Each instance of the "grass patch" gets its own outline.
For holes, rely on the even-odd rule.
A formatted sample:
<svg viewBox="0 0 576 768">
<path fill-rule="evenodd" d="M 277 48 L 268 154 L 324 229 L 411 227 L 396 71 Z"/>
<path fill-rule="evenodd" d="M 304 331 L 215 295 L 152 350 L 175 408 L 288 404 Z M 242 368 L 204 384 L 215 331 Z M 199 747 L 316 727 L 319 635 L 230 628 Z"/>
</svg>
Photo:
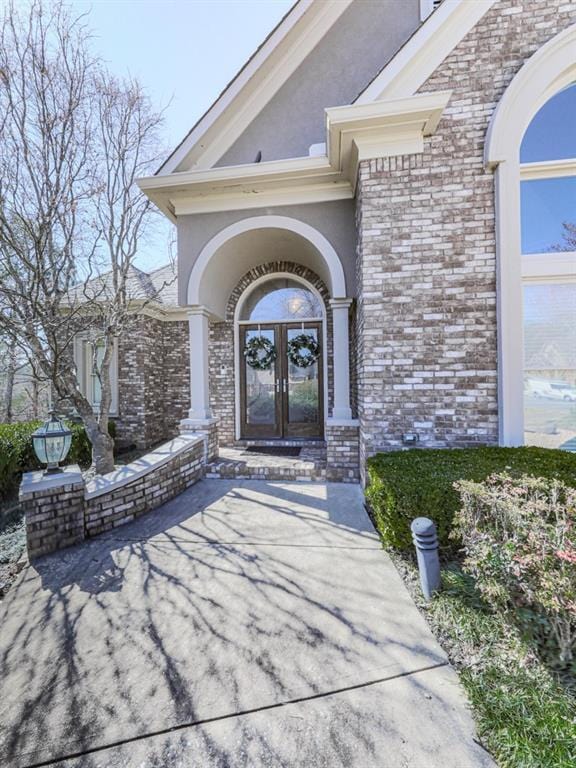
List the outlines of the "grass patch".
<svg viewBox="0 0 576 768">
<path fill-rule="evenodd" d="M 523 641 L 517 629 L 509 624 L 503 615 L 490 609 L 482 600 L 471 577 L 463 572 L 456 562 L 445 566 L 442 573 L 443 590 L 429 605 L 423 600 L 419 587 L 417 567 L 409 557 L 391 553 L 394 560 L 414 598 L 456 668 L 473 708 L 480 738 L 502 768 L 572 768 L 576 763 L 576 704 L 574 680 L 560 681 L 540 662 L 528 644 Z"/>
</svg>

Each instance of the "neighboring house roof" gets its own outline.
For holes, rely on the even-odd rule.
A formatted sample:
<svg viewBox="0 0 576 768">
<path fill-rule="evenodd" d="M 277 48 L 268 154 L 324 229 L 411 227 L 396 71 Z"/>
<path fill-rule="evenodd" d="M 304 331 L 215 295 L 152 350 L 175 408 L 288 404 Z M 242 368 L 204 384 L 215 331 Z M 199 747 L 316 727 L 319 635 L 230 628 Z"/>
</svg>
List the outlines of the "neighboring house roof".
<svg viewBox="0 0 576 768">
<path fill-rule="evenodd" d="M 145 302 L 167 309 L 178 308 L 177 291 L 177 273 L 175 264 L 169 263 L 150 272 L 146 272 L 133 266 L 130 267 L 126 285 L 127 296 L 132 303 L 139 304 Z M 71 303 L 102 299 L 103 301 L 112 293 L 112 272 L 107 272 L 90 280 L 86 283 L 74 287 L 70 292 Z"/>
</svg>

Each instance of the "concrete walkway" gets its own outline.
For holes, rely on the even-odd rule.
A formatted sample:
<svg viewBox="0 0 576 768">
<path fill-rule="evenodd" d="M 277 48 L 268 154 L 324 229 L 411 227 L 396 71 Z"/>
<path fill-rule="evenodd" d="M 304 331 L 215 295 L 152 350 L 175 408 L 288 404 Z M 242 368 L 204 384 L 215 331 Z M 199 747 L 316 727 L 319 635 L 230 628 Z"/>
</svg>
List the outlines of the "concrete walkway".
<svg viewBox="0 0 576 768">
<path fill-rule="evenodd" d="M 78 768 L 230 768 L 348 766 L 359 768 L 477 768 L 493 764 L 473 739 L 473 726 L 457 679 L 378 542 L 363 508 L 358 486 L 206 480 L 156 512 L 81 546 L 41 560 L 24 570 L 0 606 L 0 765 L 12 768 L 53 764 Z"/>
</svg>

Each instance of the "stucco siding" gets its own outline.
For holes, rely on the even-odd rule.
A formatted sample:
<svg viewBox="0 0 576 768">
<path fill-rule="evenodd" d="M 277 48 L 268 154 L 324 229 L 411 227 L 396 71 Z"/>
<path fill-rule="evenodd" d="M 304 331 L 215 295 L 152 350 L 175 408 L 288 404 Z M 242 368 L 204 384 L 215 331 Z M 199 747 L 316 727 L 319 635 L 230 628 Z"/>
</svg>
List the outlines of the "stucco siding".
<svg viewBox="0 0 576 768">
<path fill-rule="evenodd" d="M 307 156 L 311 144 L 325 141 L 324 108 L 351 103 L 416 29 L 419 24 L 419 0 L 355 0 L 316 47 L 243 133 L 218 162 L 218 166 L 234 165 L 254 162 L 257 152 L 262 151 L 262 161 Z"/>
<path fill-rule="evenodd" d="M 355 257 L 356 243 L 355 220 L 355 204 L 351 199 L 331 202 L 302 205 L 286 206 L 183 216 L 179 217 L 177 225 L 178 237 L 178 295 L 180 305 L 184 306 L 188 303 L 187 298 L 188 285 L 192 268 L 205 245 L 218 233 L 233 223 L 249 218 L 270 215 L 286 216 L 308 224 L 318 230 L 333 246 L 342 264 L 344 271 L 348 296 L 352 297 L 356 295 Z M 262 263 L 279 257 L 273 253 L 266 256 Z M 239 280 L 246 269 L 237 274 Z"/>
</svg>

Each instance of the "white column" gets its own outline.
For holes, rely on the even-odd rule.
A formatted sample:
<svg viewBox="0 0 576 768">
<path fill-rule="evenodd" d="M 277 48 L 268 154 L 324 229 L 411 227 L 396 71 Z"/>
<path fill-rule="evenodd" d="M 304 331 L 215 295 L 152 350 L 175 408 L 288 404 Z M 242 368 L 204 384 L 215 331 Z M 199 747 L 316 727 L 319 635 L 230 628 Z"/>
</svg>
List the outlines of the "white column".
<svg viewBox="0 0 576 768">
<path fill-rule="evenodd" d="M 353 419 L 350 404 L 349 342 L 349 308 L 352 302 L 351 298 L 339 298 L 330 300 L 330 305 L 332 309 L 333 323 L 333 365 L 334 387 L 334 401 L 332 415 L 332 420 L 342 420 L 347 421 Z"/>
<path fill-rule="evenodd" d="M 188 415 L 188 420 L 201 421 L 212 420 L 209 399 L 209 312 L 204 306 L 198 306 L 190 309 L 188 314 L 189 324 L 190 377 L 190 401 L 191 405 Z"/>
</svg>

